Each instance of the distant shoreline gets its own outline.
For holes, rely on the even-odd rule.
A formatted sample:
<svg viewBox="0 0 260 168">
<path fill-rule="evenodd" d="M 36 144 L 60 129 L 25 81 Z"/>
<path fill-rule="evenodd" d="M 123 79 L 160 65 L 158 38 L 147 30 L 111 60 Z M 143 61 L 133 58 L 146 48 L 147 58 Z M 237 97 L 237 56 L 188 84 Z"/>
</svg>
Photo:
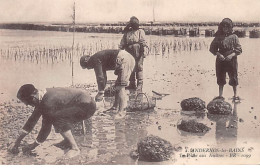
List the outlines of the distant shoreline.
<svg viewBox="0 0 260 168">
<path fill-rule="evenodd" d="M 177 35 L 175 36 L 193 34 L 192 36 L 196 36 L 200 35 L 200 31 L 210 31 L 209 37 L 214 35 L 214 31 L 219 23 L 217 22 L 207 22 L 195 23 L 173 22 L 157 22 L 155 23 L 152 22 L 148 23 L 141 23 L 140 26 L 144 30 L 147 35 Z M 74 31 L 72 24 L 64 23 L 38 23 L 40 24 L 32 23 L 0 23 L 0 29 L 28 30 L 49 31 L 70 32 Z M 125 27 L 127 23 L 123 22 L 121 23 L 93 23 L 83 24 L 83 23 L 75 25 L 75 32 L 92 33 L 109 33 L 122 34 Z M 252 29 L 259 29 L 260 23 L 252 23 L 238 22 L 234 22 L 234 29 L 245 29 L 249 28 Z M 241 36 L 245 36 L 245 33 Z M 244 30 L 237 30 L 242 31 Z"/>
<path fill-rule="evenodd" d="M 165 25 L 172 26 L 216 26 L 220 23 L 218 22 L 179 22 L 169 21 L 167 22 L 163 21 L 161 22 L 141 22 L 140 25 L 143 26 L 161 26 Z M 38 26 L 44 25 L 53 26 L 58 25 L 62 26 L 67 26 L 71 25 L 71 23 L 61 22 L 2 22 L 1 24 L 0 22 L 0 26 L 5 25 L 15 24 L 30 25 L 40 25 Z M 77 26 L 124 26 L 128 23 L 126 22 L 91 22 L 87 23 L 79 22 L 81 23 L 76 23 Z M 260 22 L 233 22 L 235 27 L 260 27 Z"/>
</svg>

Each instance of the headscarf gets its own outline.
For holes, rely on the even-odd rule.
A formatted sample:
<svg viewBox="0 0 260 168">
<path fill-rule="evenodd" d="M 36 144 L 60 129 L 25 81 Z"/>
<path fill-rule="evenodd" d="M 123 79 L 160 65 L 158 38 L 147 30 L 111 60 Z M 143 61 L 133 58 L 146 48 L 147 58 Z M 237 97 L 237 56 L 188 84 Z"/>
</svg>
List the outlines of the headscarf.
<svg viewBox="0 0 260 168">
<path fill-rule="evenodd" d="M 132 28 L 134 29 L 132 30 L 138 30 L 139 28 L 139 21 L 137 17 L 133 16 L 130 18 L 130 23 Z"/>
<path fill-rule="evenodd" d="M 233 33 L 233 24 L 232 20 L 228 18 L 224 18 L 221 22 L 218 27 L 218 31 L 214 34 L 216 35 L 214 36 L 225 35 L 223 31 L 223 27 L 227 26 L 228 27 L 228 31 L 226 35 L 229 35 Z"/>
<path fill-rule="evenodd" d="M 139 21 L 137 17 L 133 16 L 130 18 L 130 20 L 128 24 L 127 24 L 123 31 L 123 32 L 127 32 L 131 30 L 138 30 L 139 28 Z"/>
</svg>

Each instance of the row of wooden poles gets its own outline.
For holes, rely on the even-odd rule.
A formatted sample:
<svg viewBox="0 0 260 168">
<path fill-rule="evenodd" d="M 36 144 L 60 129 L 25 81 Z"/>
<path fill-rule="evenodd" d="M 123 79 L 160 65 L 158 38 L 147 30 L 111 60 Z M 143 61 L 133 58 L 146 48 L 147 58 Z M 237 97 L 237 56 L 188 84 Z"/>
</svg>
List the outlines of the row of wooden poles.
<svg viewBox="0 0 260 168">
<path fill-rule="evenodd" d="M 24 47 L 9 47 L 5 49 L 0 49 L 1 58 L 7 59 L 11 59 L 15 61 L 27 61 L 39 63 L 44 63 L 42 62 L 51 63 L 57 63 L 61 62 L 68 61 L 72 64 L 72 58 L 73 54 L 77 58 L 84 55 L 91 55 L 98 51 L 110 48 L 110 49 L 115 48 L 115 44 L 114 42 L 108 43 L 101 43 L 97 41 L 97 42 L 88 43 L 83 46 L 78 44 L 76 46 L 74 49 L 74 54 L 71 46 L 46 46 Z"/>
<path fill-rule="evenodd" d="M 170 35 L 181 36 L 185 36 L 189 35 L 191 37 L 197 37 L 201 35 L 201 32 L 199 28 L 193 28 L 188 30 L 184 28 L 176 29 L 166 29 L 162 28 L 160 29 L 155 29 L 157 30 L 149 29 L 144 29 L 146 34 L 149 35 Z M 250 31 L 249 32 L 249 38 L 260 38 L 260 30 L 255 29 Z M 246 37 L 246 30 L 235 30 L 234 33 L 235 34 L 240 38 Z M 206 29 L 204 35 L 205 33 L 205 37 L 213 37 L 215 33 L 215 30 L 213 29 Z"/>
<path fill-rule="evenodd" d="M 168 35 L 181 36 L 185 36 L 196 37 L 201 35 L 202 34 L 200 28 L 201 27 L 192 27 L 188 28 L 182 27 L 178 28 L 171 26 L 143 26 L 140 28 L 144 29 L 146 35 Z M 29 30 L 50 31 L 52 31 L 73 32 L 73 28 L 71 26 L 65 25 L 46 25 L 24 24 L 0 24 L 0 29 L 12 29 Z M 124 26 L 78 26 L 75 28 L 75 32 L 96 33 L 114 33 L 118 34 L 123 32 Z M 260 30 L 256 29 L 252 29 L 254 30 L 249 31 L 249 37 L 252 38 L 260 38 Z M 205 37 L 210 37 L 214 36 L 216 30 L 212 29 L 206 29 L 204 34 L 205 34 Z M 246 30 L 235 30 L 235 32 L 233 32 L 239 36 L 237 37 L 245 37 L 246 35 Z"/>
<path fill-rule="evenodd" d="M 4 49 L 0 49 L 1 58 L 17 61 L 28 61 L 37 63 L 51 63 L 68 62 L 72 63 L 72 50 L 70 46 L 36 46 L 34 47 L 8 47 Z M 174 53 L 187 52 L 191 52 L 193 51 L 207 49 L 209 45 L 202 39 L 190 39 L 175 38 L 171 39 L 155 39 L 148 42 L 149 49 L 151 55 L 166 55 L 166 54 L 170 55 Z M 92 55 L 98 51 L 106 49 L 117 49 L 118 47 L 115 41 L 104 41 L 99 40 L 91 42 L 84 44 L 76 44 L 74 51 L 74 59 L 78 61 L 80 57 L 84 55 Z"/>
</svg>

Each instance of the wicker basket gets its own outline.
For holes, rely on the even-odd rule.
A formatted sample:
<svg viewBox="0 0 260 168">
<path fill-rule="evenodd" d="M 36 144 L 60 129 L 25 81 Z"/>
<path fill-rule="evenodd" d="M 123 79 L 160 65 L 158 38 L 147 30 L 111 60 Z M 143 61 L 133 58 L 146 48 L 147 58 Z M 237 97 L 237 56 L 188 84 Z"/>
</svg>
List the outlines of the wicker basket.
<svg viewBox="0 0 260 168">
<path fill-rule="evenodd" d="M 136 99 L 130 99 L 128 102 L 127 110 L 130 111 L 142 111 L 152 109 L 156 106 L 156 99 L 157 98 L 148 96 L 144 93 L 138 93 L 135 98 Z"/>
</svg>

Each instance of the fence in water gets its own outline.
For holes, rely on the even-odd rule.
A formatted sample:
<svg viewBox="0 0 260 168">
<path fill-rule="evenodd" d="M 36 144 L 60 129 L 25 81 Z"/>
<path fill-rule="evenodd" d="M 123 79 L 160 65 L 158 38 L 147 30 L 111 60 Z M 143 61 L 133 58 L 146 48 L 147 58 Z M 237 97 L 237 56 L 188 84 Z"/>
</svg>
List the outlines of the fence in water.
<svg viewBox="0 0 260 168">
<path fill-rule="evenodd" d="M 37 46 L 21 46 L 9 47 L 0 49 L 0 54 L 1 58 L 10 60 L 19 61 L 28 61 L 39 64 L 40 63 L 50 63 L 52 64 L 66 61 L 72 63 L 72 51 L 71 46 L 62 45 L 58 46 L 39 45 Z M 150 54 L 155 55 L 164 55 L 181 52 L 189 52 L 198 50 L 207 49 L 208 45 L 204 39 L 194 38 L 195 39 L 189 38 L 159 38 L 153 39 L 148 40 L 148 44 L 150 52 Z M 79 43 L 75 45 L 74 54 L 74 58 L 78 59 L 84 55 L 92 55 L 98 51 L 106 49 L 117 49 L 118 45 L 116 41 L 110 40 L 101 40 L 95 39 L 97 40 L 88 41 L 85 43 Z"/>
</svg>

